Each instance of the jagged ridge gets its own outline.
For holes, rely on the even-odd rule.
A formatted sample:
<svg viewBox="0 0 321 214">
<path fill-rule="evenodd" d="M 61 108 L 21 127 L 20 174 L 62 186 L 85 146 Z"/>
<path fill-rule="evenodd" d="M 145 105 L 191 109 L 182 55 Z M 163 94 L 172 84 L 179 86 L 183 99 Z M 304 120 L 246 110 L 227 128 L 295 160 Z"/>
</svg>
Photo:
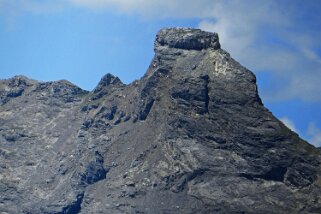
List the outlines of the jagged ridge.
<svg viewBox="0 0 321 214">
<path fill-rule="evenodd" d="M 320 151 L 301 139 L 273 116 L 263 105 L 258 93 L 254 74 L 235 61 L 227 52 L 220 48 L 218 35 L 195 29 L 172 28 L 161 30 L 156 36 L 154 57 L 144 77 L 128 85 L 123 84 L 117 77 L 107 74 L 92 92 L 87 92 L 65 81 L 42 83 L 22 77 L 0 80 L 0 188 L 2 193 L 0 197 L 0 212 L 13 213 L 219 213 L 320 213 Z"/>
</svg>

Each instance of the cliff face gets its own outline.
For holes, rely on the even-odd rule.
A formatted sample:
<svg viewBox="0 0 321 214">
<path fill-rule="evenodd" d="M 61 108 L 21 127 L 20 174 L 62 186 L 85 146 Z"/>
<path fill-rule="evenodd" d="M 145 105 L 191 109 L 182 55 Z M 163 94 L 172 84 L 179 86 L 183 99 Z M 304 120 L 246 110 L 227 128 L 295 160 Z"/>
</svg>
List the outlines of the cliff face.
<svg viewBox="0 0 321 214">
<path fill-rule="evenodd" d="M 287 128 L 266 109 L 259 98 L 254 74 L 242 66 L 221 49 L 217 34 L 191 29 L 172 28 L 160 30 L 155 41 L 155 55 L 145 76 L 129 85 L 123 84 L 118 78 L 107 73 L 92 92 L 85 91 L 66 81 L 42 83 L 20 76 L 0 81 L 0 211 L 6 213 L 254 213 L 321 213 L 320 151 L 301 139 Z"/>
</svg>

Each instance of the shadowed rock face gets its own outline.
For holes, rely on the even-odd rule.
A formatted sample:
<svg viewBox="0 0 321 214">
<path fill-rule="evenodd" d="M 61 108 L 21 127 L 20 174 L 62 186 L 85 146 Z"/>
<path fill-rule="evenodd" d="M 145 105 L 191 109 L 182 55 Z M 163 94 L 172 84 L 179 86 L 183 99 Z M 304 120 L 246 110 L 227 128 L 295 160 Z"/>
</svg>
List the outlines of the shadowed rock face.
<svg viewBox="0 0 321 214">
<path fill-rule="evenodd" d="M 193 29 L 172 28 L 161 30 L 155 38 L 155 55 L 145 75 L 139 80 L 125 86 L 117 77 L 107 74 L 92 92 L 86 92 L 66 81 L 42 83 L 20 76 L 0 81 L 0 212 L 9 213 L 321 213 L 320 151 L 301 139 L 278 120 L 264 107 L 258 95 L 255 76 L 237 62 L 225 51 L 220 48 L 217 34 Z"/>
</svg>

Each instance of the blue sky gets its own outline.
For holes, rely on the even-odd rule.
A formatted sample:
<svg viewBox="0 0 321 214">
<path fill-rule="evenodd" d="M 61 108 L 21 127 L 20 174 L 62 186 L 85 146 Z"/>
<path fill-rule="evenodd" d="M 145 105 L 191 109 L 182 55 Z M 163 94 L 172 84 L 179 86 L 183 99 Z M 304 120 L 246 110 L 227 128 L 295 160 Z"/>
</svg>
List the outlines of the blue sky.
<svg viewBox="0 0 321 214">
<path fill-rule="evenodd" d="M 317 146 L 321 146 L 321 21 L 321 3 L 317 0 L 272 0 L 268 1 L 232 0 L 219 1 L 208 0 L 87 0 L 0 0 L 0 80 L 20 74 L 43 81 L 66 79 L 87 90 L 92 90 L 104 74 L 111 73 L 121 78 L 123 82 L 130 83 L 144 74 L 153 56 L 153 43 L 155 35 L 160 28 L 172 26 L 200 28 L 204 30 L 218 32 L 220 37 L 222 48 L 230 52 L 233 57 L 257 75 L 260 94 L 266 107 L 303 138 Z"/>
</svg>

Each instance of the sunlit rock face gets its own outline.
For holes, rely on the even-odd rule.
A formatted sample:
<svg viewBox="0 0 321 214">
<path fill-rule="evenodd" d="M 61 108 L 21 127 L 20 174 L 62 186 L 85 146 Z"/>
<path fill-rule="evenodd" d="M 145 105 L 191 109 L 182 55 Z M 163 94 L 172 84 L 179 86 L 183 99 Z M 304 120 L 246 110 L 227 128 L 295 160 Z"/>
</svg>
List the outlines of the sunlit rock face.
<svg viewBox="0 0 321 214">
<path fill-rule="evenodd" d="M 254 74 L 234 60 L 228 53 L 221 48 L 217 34 L 189 28 L 170 28 L 160 30 L 154 43 L 155 55 L 145 75 L 127 86 L 111 74 L 106 74 L 92 92 L 85 91 L 67 81 L 59 81 L 42 83 L 20 75 L 0 82 L 0 213 L 321 213 L 320 151 L 301 139 L 278 120 L 264 107 L 258 93 Z"/>
</svg>

